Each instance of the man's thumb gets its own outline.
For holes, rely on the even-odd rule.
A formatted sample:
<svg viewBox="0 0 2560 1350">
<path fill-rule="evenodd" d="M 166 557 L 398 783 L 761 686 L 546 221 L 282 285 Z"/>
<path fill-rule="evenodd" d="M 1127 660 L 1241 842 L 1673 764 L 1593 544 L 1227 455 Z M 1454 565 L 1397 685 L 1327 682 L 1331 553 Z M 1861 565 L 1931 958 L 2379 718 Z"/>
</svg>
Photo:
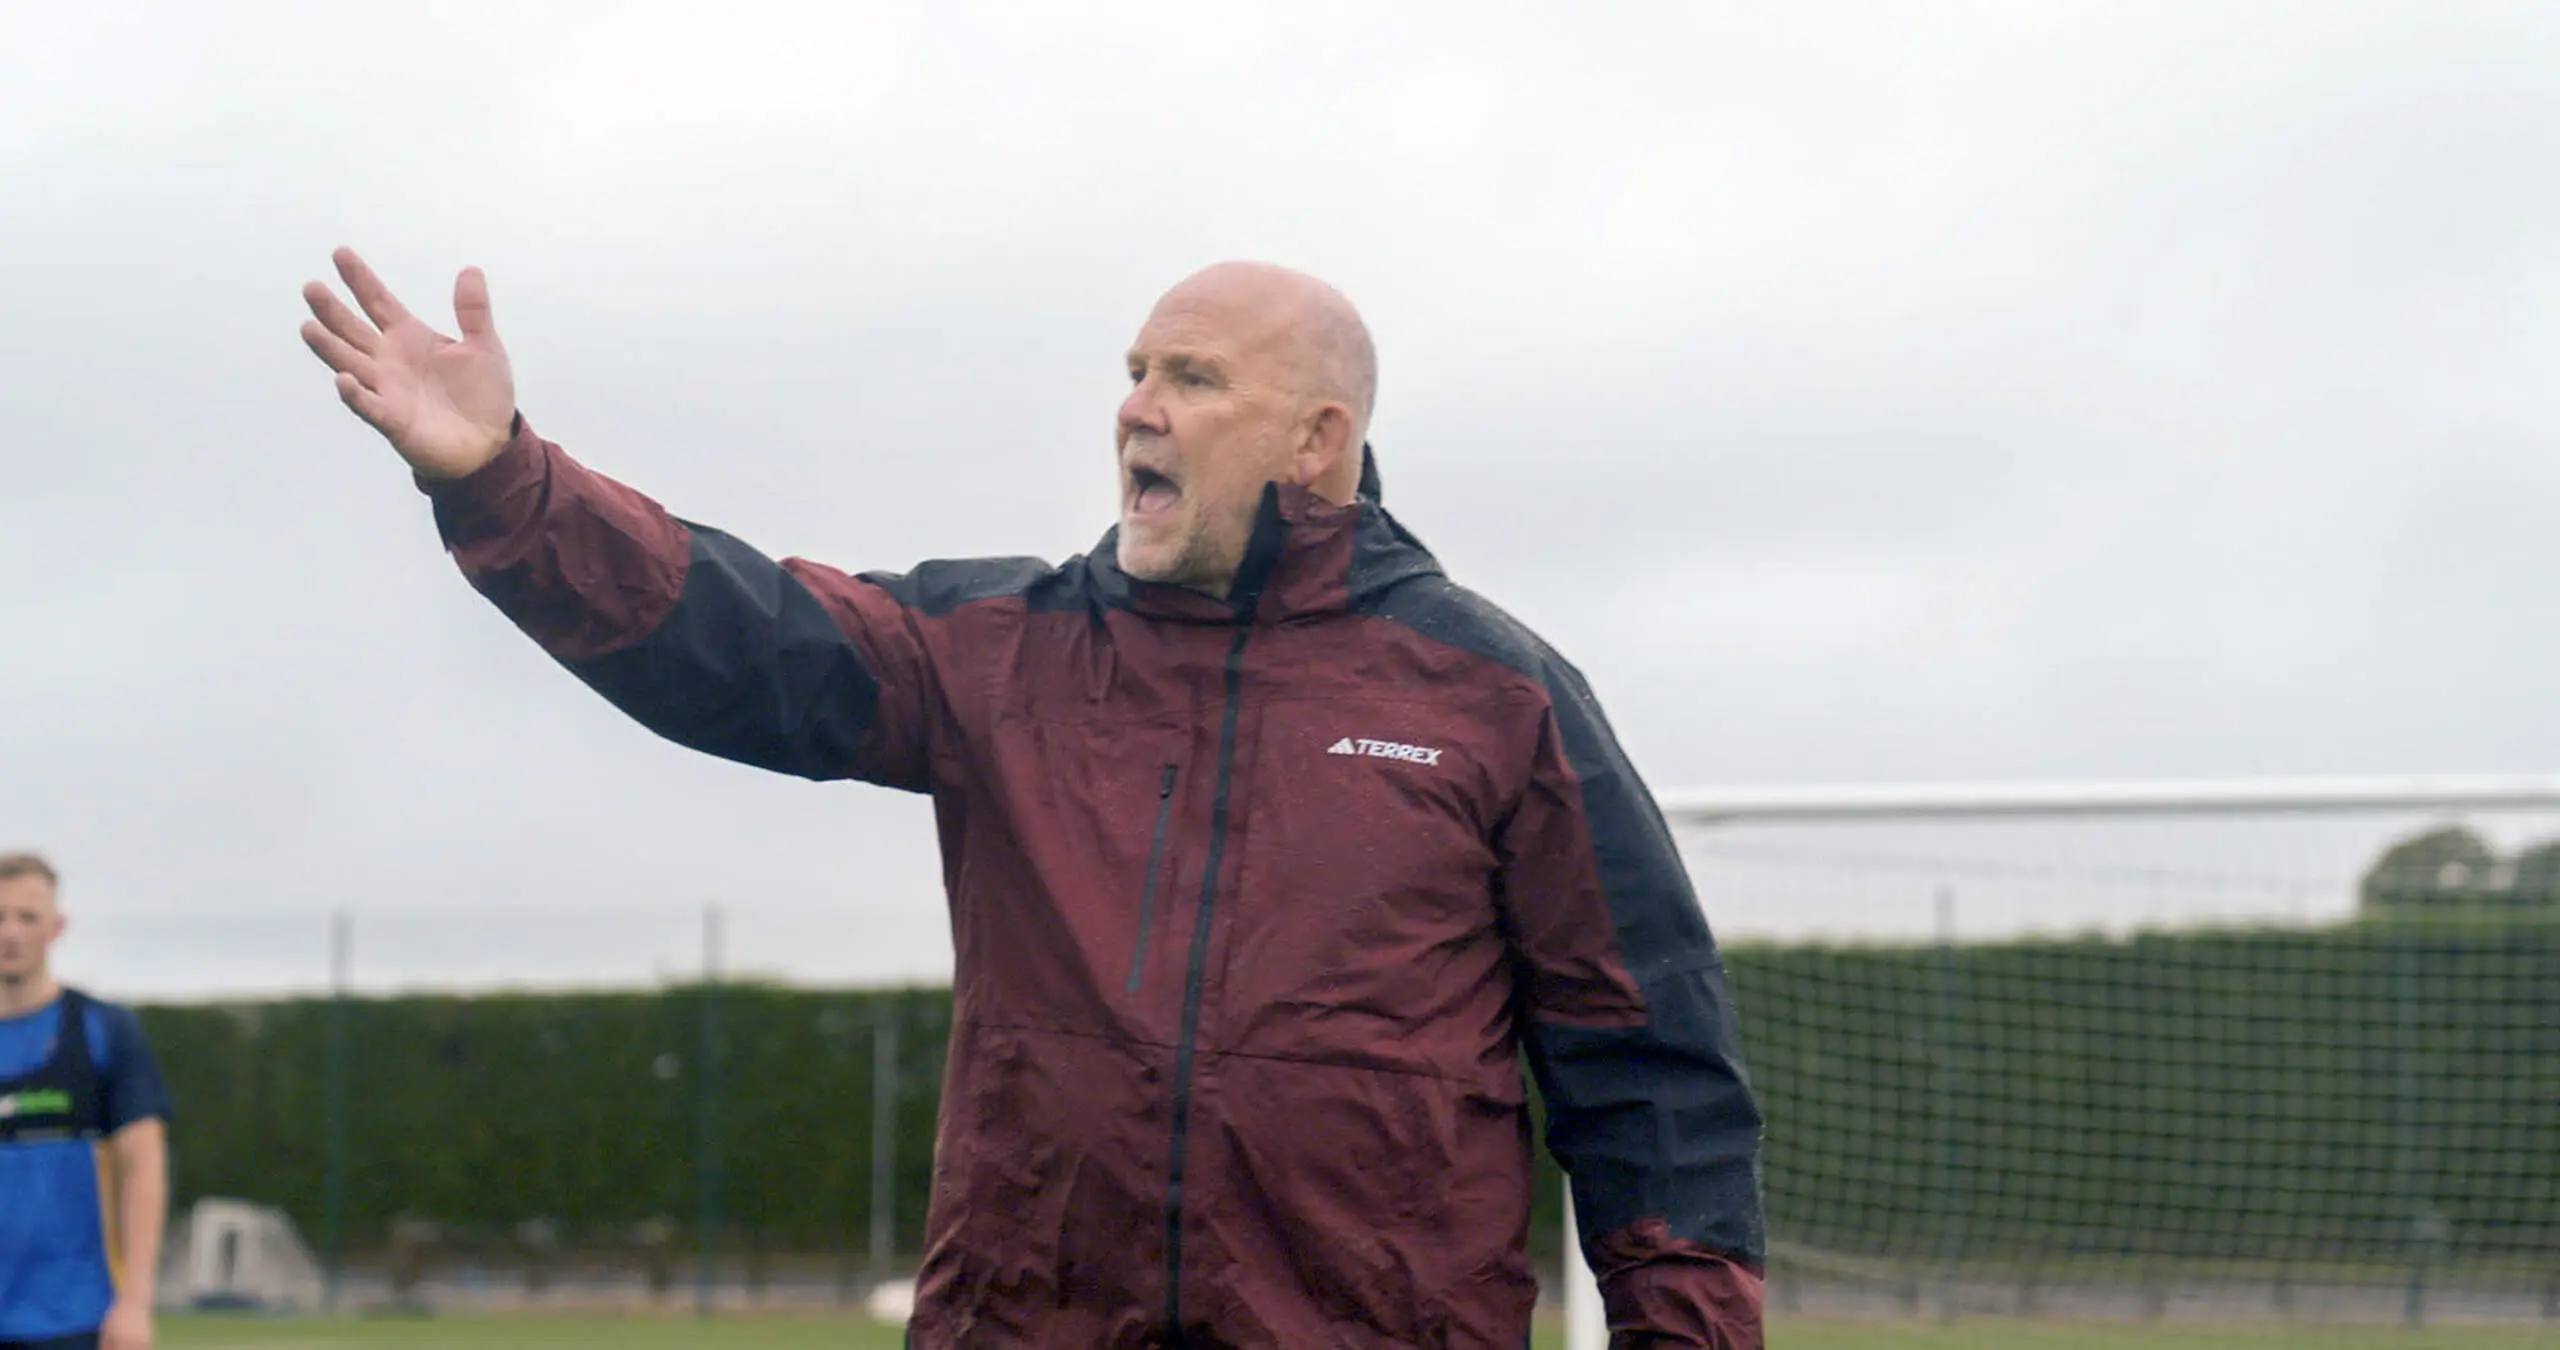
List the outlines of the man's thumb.
<svg viewBox="0 0 2560 1350">
<path fill-rule="evenodd" d="M 466 340 L 475 338 L 494 339 L 495 335 L 491 304 L 485 276 L 478 267 L 467 267 L 458 275 L 454 293 L 454 309 L 461 334 Z"/>
</svg>

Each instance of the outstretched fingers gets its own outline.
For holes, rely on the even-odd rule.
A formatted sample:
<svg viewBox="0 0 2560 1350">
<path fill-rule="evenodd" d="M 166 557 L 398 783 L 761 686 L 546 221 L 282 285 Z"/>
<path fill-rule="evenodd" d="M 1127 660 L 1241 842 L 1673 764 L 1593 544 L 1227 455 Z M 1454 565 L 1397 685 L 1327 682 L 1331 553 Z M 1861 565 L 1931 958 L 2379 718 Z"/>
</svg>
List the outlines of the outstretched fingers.
<svg viewBox="0 0 2560 1350">
<path fill-rule="evenodd" d="M 389 431 L 385 426 L 385 406 L 379 395 L 365 387 L 354 374 L 339 372 L 335 378 L 335 388 L 343 403 L 365 421 L 379 430 Z"/>
<path fill-rule="evenodd" d="M 302 293 L 315 319 L 331 334 L 352 349 L 370 355 L 376 350 L 380 339 L 378 330 L 348 309 L 323 283 L 315 281 L 306 284 Z"/>
<path fill-rule="evenodd" d="M 387 329 L 410 318 L 409 313 L 368 265 L 350 248 L 341 247 L 333 252 L 333 262 L 363 312 L 378 328 Z"/>
<path fill-rule="evenodd" d="M 334 371 L 351 376 L 368 385 L 373 382 L 374 364 L 370 354 L 347 341 L 318 321 L 305 321 L 300 328 L 302 338 L 313 353 Z"/>
</svg>

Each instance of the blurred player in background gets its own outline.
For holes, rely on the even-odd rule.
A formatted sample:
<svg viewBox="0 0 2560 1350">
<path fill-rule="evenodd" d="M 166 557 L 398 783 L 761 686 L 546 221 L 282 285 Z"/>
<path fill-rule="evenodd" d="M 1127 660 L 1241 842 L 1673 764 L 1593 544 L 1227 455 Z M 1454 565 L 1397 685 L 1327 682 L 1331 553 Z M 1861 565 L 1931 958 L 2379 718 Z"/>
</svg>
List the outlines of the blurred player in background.
<svg viewBox="0 0 2560 1350">
<path fill-rule="evenodd" d="M 1761 1345 L 1760 1113 L 1744 1076 L 1720 959 L 1666 826 L 1577 672 L 1516 621 L 1455 583 L 1384 507 L 1366 437 L 1377 373 L 1368 331 L 1345 297 L 1312 277 L 1264 264 L 1220 264 L 1168 291 L 1129 347 L 1115 437 L 1121 520 L 1092 552 L 1055 568 L 1026 558 L 931 562 L 900 576 L 773 560 L 581 465 L 526 425 L 477 271 L 457 283 L 458 342 L 427 329 L 349 252 L 337 259 L 361 316 L 314 282 L 304 339 L 334 371 L 341 399 L 390 440 L 430 497 L 443 538 L 473 584 L 574 674 L 658 733 L 710 754 L 814 779 L 855 778 L 935 798 L 956 944 L 955 1014 L 928 1241 L 910 1334 L 919 1347 L 1522 1347 L 1538 1287 L 1525 1247 L 1535 1174 L 1521 1052 L 1533 1067 L 1619 1344 L 1750 1349 Z"/>
<path fill-rule="evenodd" d="M 170 1112 L 165 1085 L 135 1016 L 59 983 L 49 969 L 49 950 L 64 930 L 55 869 L 32 853 L 0 853 L 0 1350 L 149 1350 L 154 1336 L 153 1304 L 168 1192 L 165 1124 Z"/>
</svg>

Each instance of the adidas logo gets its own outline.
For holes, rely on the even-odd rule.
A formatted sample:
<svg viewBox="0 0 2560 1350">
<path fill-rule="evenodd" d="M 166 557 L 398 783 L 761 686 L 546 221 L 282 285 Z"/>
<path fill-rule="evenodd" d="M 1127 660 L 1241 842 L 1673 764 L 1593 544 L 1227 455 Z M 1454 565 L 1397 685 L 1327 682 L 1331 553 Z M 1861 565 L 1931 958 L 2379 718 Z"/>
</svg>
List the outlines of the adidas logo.
<svg viewBox="0 0 2560 1350">
<path fill-rule="evenodd" d="M 1442 749 L 1360 738 L 1345 737 L 1328 748 L 1328 754 L 1337 755 L 1384 758 L 1435 766 L 1443 753 Z"/>
</svg>

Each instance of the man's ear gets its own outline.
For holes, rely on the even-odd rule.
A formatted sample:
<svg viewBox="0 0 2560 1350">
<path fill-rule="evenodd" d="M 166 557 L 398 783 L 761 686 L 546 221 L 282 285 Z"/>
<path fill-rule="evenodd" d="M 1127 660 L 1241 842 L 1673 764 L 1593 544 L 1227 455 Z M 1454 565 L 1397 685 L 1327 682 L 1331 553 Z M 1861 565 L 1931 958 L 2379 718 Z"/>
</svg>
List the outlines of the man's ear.
<svg viewBox="0 0 2560 1350">
<path fill-rule="evenodd" d="M 1356 486 L 1358 447 L 1354 441 L 1352 417 L 1347 407 L 1335 401 L 1320 405 L 1302 426 L 1291 469 L 1296 482 L 1329 497 L 1338 496 L 1347 503 Z"/>
</svg>

